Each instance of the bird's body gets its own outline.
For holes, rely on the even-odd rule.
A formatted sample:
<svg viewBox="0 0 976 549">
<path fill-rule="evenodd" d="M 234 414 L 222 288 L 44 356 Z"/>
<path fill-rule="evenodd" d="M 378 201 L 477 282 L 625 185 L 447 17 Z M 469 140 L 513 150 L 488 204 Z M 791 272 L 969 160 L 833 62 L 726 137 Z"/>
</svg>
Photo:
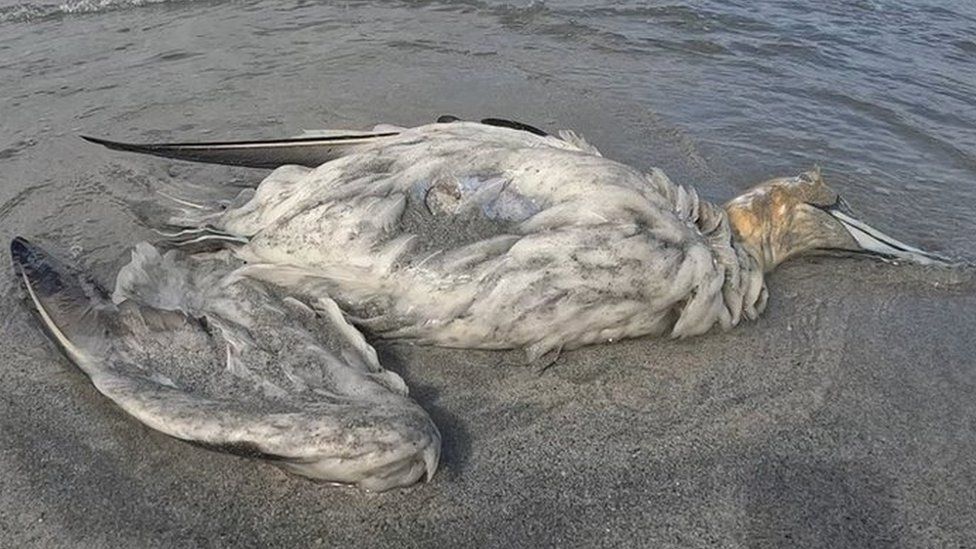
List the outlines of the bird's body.
<svg viewBox="0 0 976 549">
<path fill-rule="evenodd" d="M 699 199 L 695 192 L 675 185 L 658 169 L 647 174 L 603 157 L 582 142 L 481 124 L 461 122 L 423 126 L 354 146 L 338 159 L 314 168 L 282 166 L 263 181 L 250 201 L 209 221 L 216 229 L 249 240 L 234 251 L 251 264 L 248 272 L 279 284 L 334 298 L 355 321 L 377 335 L 461 348 L 527 348 L 534 357 L 554 349 L 651 334 L 697 335 L 717 325 L 727 328 L 760 312 L 766 299 L 761 266 L 735 242 L 723 210 Z"/>
<path fill-rule="evenodd" d="M 459 348 L 524 348 L 535 358 L 550 351 L 641 335 L 691 336 L 757 316 L 767 303 L 764 274 L 789 257 L 813 250 L 839 250 L 932 263 L 940 258 L 899 242 L 853 218 L 840 197 L 825 184 L 818 171 L 769 181 L 720 207 L 699 198 L 695 190 L 673 184 L 660 170 L 640 171 L 605 158 L 572 132 L 555 137 L 527 125 L 497 120 L 474 123 L 450 120 L 409 129 L 386 126 L 372 132 L 330 131 L 292 140 L 163 145 L 133 145 L 90 139 L 113 148 L 190 160 L 277 169 L 228 209 L 195 205 L 172 219 L 167 245 L 187 247 L 215 243 L 226 249 L 214 255 L 161 255 L 141 244 L 119 276 L 115 304 L 94 283 L 20 238 L 10 245 L 14 263 L 44 326 L 102 392 L 143 423 L 183 440 L 272 460 L 300 474 L 382 490 L 432 476 L 437 465 L 440 438 L 431 420 L 407 396 L 402 379 L 382 369 L 358 326 L 377 336 Z"/>
</svg>

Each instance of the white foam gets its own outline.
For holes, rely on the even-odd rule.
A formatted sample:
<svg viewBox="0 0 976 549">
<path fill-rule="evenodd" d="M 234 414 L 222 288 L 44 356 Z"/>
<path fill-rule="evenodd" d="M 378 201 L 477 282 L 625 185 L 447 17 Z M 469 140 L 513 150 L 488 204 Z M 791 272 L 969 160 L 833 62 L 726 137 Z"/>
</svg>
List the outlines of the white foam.
<svg viewBox="0 0 976 549">
<path fill-rule="evenodd" d="M 28 22 L 66 15 L 103 12 L 171 2 L 183 2 L 187 0 L 71 0 L 63 3 L 20 3 L 0 7 L 0 23 L 13 22 Z"/>
</svg>

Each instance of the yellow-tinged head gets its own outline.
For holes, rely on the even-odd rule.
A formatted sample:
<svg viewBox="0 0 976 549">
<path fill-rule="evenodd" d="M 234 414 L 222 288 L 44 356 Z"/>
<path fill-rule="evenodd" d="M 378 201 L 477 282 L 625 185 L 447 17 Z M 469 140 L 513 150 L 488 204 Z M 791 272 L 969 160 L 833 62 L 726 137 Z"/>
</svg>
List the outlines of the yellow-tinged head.
<svg viewBox="0 0 976 549">
<path fill-rule="evenodd" d="M 792 256 L 811 251 L 837 251 L 872 255 L 877 257 L 904 259 L 925 264 L 945 262 L 944 259 L 898 241 L 856 219 L 839 194 L 828 186 L 818 168 L 795 177 L 773 179 L 756 186 L 726 204 L 725 208 L 736 238 L 768 271 Z"/>
</svg>

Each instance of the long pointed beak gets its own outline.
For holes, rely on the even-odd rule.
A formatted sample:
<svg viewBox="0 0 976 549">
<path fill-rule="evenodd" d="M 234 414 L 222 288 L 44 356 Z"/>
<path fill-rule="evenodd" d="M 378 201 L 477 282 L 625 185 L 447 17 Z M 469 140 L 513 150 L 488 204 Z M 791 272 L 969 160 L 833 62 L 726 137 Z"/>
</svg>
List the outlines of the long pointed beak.
<svg viewBox="0 0 976 549">
<path fill-rule="evenodd" d="M 843 200 L 838 200 L 837 204 L 823 209 L 840 222 L 853 238 L 864 252 L 892 259 L 901 259 L 924 265 L 946 265 L 952 263 L 949 259 L 920 249 L 901 242 L 855 218 Z"/>
</svg>

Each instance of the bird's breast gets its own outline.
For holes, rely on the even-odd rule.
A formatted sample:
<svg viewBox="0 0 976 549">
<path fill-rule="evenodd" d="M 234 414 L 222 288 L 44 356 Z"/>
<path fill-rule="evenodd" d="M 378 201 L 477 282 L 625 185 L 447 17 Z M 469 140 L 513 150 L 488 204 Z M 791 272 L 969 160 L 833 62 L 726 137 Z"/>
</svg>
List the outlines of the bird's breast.
<svg viewBox="0 0 976 549">
<path fill-rule="evenodd" d="M 280 172 L 264 181 L 254 197 L 258 202 L 227 215 L 252 230 L 253 238 L 242 252 L 250 259 L 291 269 L 287 284 L 311 286 L 339 301 L 346 310 L 380 334 L 460 347 L 572 346 L 681 328 L 681 334 L 699 333 L 732 315 L 724 308 L 723 285 L 729 266 L 717 262 L 710 243 L 674 201 L 681 193 L 663 176 L 650 176 L 598 156 L 574 151 L 464 143 L 407 143 L 350 156 L 313 170 Z M 294 276 L 294 269 L 305 270 L 310 277 Z"/>
</svg>

